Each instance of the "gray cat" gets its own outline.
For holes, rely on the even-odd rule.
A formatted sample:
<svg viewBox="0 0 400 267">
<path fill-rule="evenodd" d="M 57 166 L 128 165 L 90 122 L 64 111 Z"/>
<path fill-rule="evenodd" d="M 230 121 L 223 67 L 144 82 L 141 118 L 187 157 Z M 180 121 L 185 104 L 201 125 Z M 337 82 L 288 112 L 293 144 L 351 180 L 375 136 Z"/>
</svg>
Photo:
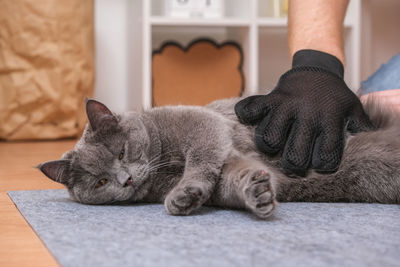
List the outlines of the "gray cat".
<svg viewBox="0 0 400 267">
<path fill-rule="evenodd" d="M 258 152 L 253 141 L 256 127 L 240 124 L 234 112 L 234 104 L 240 99 L 228 99 L 214 102 L 205 107 L 185 106 L 175 106 L 156 108 L 140 113 L 131 112 L 120 114 L 114 114 L 104 105 L 94 100 L 87 100 L 86 111 L 89 122 L 82 137 L 73 150 L 66 152 L 60 160 L 42 163 L 39 168 L 49 178 L 66 186 L 72 199 L 85 204 L 102 204 L 144 202 L 163 202 L 168 213 L 174 215 L 185 215 L 189 214 L 204 204 L 232 208 L 246 208 L 262 219 L 268 217 L 277 206 L 277 201 L 352 202 L 371 202 L 400 204 L 400 128 L 399 117 L 390 112 L 384 113 L 377 105 L 369 104 L 364 107 L 378 130 L 371 132 L 365 132 L 347 138 L 347 144 L 339 170 L 332 174 L 321 174 L 309 172 L 306 177 L 289 178 L 282 172 L 279 162 L 279 156 L 272 158 Z"/>
</svg>

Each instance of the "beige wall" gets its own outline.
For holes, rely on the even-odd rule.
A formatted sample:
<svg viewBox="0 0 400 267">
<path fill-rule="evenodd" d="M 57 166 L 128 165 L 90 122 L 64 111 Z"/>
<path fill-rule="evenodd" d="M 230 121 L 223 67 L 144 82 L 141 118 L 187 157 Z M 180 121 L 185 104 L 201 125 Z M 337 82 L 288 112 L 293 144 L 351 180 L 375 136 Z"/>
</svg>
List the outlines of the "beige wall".
<svg viewBox="0 0 400 267">
<path fill-rule="evenodd" d="M 362 34 L 362 59 L 361 72 L 362 80 L 366 79 L 384 63 L 388 61 L 392 57 L 400 52 L 400 0 L 363 0 L 365 7 L 363 15 Z"/>
</svg>

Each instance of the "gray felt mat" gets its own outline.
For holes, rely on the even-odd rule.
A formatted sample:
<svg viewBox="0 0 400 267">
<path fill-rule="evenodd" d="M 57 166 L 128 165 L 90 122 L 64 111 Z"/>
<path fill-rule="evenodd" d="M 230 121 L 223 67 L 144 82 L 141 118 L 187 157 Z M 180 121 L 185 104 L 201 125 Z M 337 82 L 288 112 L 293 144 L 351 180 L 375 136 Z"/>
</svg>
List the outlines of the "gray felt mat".
<svg viewBox="0 0 400 267">
<path fill-rule="evenodd" d="M 64 266 L 219 266 L 394 266 L 400 266 L 400 205 L 322 203 L 281 203 L 272 219 L 265 221 L 258 220 L 246 212 L 207 208 L 203 208 L 193 216 L 177 217 L 167 215 L 162 205 L 100 206 L 81 205 L 70 201 L 65 190 L 42 190 L 38 191 L 14 191 L 8 193 L 26 219 L 56 258 Z"/>
</svg>

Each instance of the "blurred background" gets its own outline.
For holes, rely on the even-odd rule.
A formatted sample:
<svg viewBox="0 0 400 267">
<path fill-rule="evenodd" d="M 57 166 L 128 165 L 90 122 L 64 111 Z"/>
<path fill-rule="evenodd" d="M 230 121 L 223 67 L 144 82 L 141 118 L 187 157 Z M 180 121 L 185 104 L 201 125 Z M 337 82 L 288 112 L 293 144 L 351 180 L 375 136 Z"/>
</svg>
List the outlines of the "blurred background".
<svg viewBox="0 0 400 267">
<path fill-rule="evenodd" d="M 0 266 L 60 266 L 22 216 L 6 192 L 12 190 L 62 189 L 62 185 L 48 179 L 34 167 L 43 162 L 60 158 L 64 152 L 73 148 L 86 122 L 85 108 L 85 97 L 94 97 L 104 103 L 115 112 L 146 109 L 158 103 L 166 104 L 171 103 L 194 104 L 207 93 L 207 100 L 241 94 L 266 93 L 274 87 L 281 74 L 290 67 L 287 43 L 287 1 L 283 0 L 0 0 L 0 204 L 2 211 L 0 218 Z M 347 62 L 345 77 L 347 84 L 355 91 L 359 88 L 360 82 L 365 79 L 383 63 L 400 51 L 399 16 L 400 0 L 351 0 L 344 25 Z M 184 98 L 182 93 L 173 89 L 182 87 L 185 91 Z M 192 43 L 197 40 L 209 41 Z"/>
<path fill-rule="evenodd" d="M 84 98 L 92 96 L 108 105 L 111 110 L 118 112 L 152 107 L 154 103 L 154 85 L 161 86 L 158 90 L 169 90 L 178 84 L 178 76 L 187 76 L 185 72 L 174 72 L 169 82 L 157 83 L 162 67 L 157 73 L 153 72 L 154 51 L 158 51 L 167 42 L 174 42 L 184 51 L 190 43 L 201 38 L 212 40 L 216 46 L 228 41 L 236 44 L 240 50 L 241 58 L 237 67 L 241 73 L 240 91 L 246 94 L 266 93 L 272 89 L 279 78 L 290 66 L 287 43 L 287 0 L 128 0 L 0 0 L 0 140 L 53 139 L 79 136 L 85 121 Z M 365 79 L 384 62 L 399 52 L 400 35 L 398 35 L 400 0 L 351 0 L 345 21 L 345 49 L 347 60 L 345 79 L 350 88 L 355 91 L 359 88 L 360 82 Z M 195 61 L 180 61 L 166 54 L 166 67 L 179 63 L 182 69 L 201 65 Z M 225 66 L 220 59 L 226 56 L 209 56 L 204 67 L 220 65 L 222 70 Z M 198 86 L 186 85 L 188 92 L 198 92 Z M 195 98 L 191 100 L 190 96 L 180 104 L 196 104 Z M 208 80 L 202 73 L 196 80 Z M 205 93 L 212 96 L 213 87 Z M 227 92 L 226 97 L 235 96 Z"/>
</svg>

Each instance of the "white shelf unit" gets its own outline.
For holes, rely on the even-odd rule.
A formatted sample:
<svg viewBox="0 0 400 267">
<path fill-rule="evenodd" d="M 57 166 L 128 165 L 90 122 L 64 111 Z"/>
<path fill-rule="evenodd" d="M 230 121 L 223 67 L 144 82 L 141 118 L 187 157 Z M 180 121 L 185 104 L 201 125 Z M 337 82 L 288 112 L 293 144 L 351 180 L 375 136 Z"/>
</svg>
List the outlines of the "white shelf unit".
<svg viewBox="0 0 400 267">
<path fill-rule="evenodd" d="M 163 14 L 163 0 L 128 0 L 127 4 L 131 23 L 128 28 L 128 41 L 133 50 L 128 55 L 128 68 L 132 71 L 128 78 L 129 90 L 127 97 L 134 100 L 129 102 L 128 108 L 150 108 L 152 103 L 151 72 L 152 51 L 158 48 L 166 41 L 175 41 L 185 45 L 195 38 L 204 37 L 211 38 L 219 42 L 230 40 L 238 42 L 242 47 L 244 58 L 243 70 L 245 75 L 245 94 L 265 93 L 272 89 L 281 75 L 290 68 L 290 61 L 287 44 L 287 19 L 264 16 L 261 7 L 265 8 L 267 0 L 225 0 L 225 17 L 218 19 L 204 19 L 200 18 L 182 19 L 168 17 Z M 357 90 L 360 83 L 361 0 L 351 0 L 345 21 L 345 50 L 347 61 L 345 79 L 350 88 Z"/>
</svg>

